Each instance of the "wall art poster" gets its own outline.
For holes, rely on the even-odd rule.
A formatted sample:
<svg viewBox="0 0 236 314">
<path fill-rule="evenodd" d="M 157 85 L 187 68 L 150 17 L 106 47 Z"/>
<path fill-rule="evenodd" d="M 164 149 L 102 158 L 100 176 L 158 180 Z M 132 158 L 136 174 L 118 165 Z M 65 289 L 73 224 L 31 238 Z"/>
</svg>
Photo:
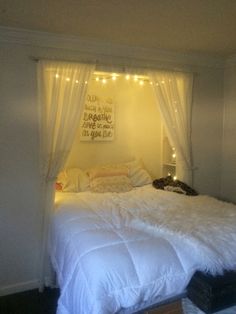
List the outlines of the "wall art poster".
<svg viewBox="0 0 236 314">
<path fill-rule="evenodd" d="M 87 95 L 85 103 L 84 111 L 81 118 L 81 124 L 80 141 L 110 141 L 114 140 L 114 120 L 115 116 L 114 109 L 114 103 L 112 98 L 103 98 L 96 95 Z"/>
</svg>

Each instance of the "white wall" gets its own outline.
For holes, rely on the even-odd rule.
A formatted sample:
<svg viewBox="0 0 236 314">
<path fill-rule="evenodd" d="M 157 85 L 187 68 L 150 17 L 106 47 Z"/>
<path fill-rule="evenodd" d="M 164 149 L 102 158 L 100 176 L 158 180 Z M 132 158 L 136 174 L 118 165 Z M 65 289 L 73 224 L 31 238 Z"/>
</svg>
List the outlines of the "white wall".
<svg viewBox="0 0 236 314">
<path fill-rule="evenodd" d="M 115 137 L 113 142 L 84 142 L 80 141 L 80 133 L 77 133 L 71 153 L 67 162 L 67 167 L 79 167 L 83 169 L 89 168 L 96 165 L 114 162 L 116 163 L 133 160 L 135 158 L 141 158 L 153 178 L 161 177 L 161 119 L 159 111 L 155 102 L 154 94 L 151 86 L 148 82 L 141 86 L 132 80 L 126 81 L 124 74 L 115 81 L 110 80 L 105 84 L 92 80 L 88 90 L 88 94 L 97 96 L 102 99 L 112 98 L 115 105 Z"/>
<path fill-rule="evenodd" d="M 197 167 L 194 171 L 194 186 L 200 193 L 212 195 L 218 197 L 220 193 L 221 151 L 222 140 L 223 108 L 223 69 L 206 70 L 200 74 L 196 74 L 195 79 L 193 96 L 192 127 L 192 137 L 193 159 L 194 167 Z"/>
<path fill-rule="evenodd" d="M 0 211 L 1 215 L 0 222 L 0 241 L 1 245 L 0 250 L 0 289 L 0 293 L 5 293 L 20 290 L 22 286 L 33 287 L 37 284 L 38 274 L 38 265 L 40 246 L 39 246 L 41 226 L 41 217 L 39 205 L 39 174 L 38 161 L 39 159 L 38 148 L 39 143 L 38 136 L 35 65 L 26 57 L 27 50 L 21 48 L 16 46 L 1 46 L 0 53 L 1 67 L 0 76 L 0 145 L 1 149 L 0 158 Z"/>
<path fill-rule="evenodd" d="M 0 293 L 4 294 L 31 288 L 37 285 L 39 269 L 39 258 L 42 220 L 40 204 L 39 159 L 39 145 L 37 116 L 36 85 L 36 63 L 29 59 L 29 56 L 39 56 L 61 59 L 75 59 L 78 53 L 74 50 L 53 48 L 45 48 L 32 36 L 33 45 L 29 43 L 27 37 L 24 42 L 21 37 L 18 44 L 14 43 L 1 42 L 0 57 L 0 141 L 1 145 L 0 164 L 1 169 L 0 200 L 0 246 L 1 257 L 0 262 Z M 198 71 L 194 87 L 193 112 L 193 145 L 194 161 L 198 169 L 195 175 L 195 187 L 201 192 L 219 196 L 220 163 L 222 120 L 222 90 L 223 78 L 221 70 L 207 67 L 195 67 L 194 71 Z M 130 108 L 126 107 L 119 111 L 118 115 L 124 114 L 124 118 L 116 123 L 120 123 L 117 141 L 124 136 L 125 128 L 130 121 L 125 120 L 125 109 L 129 115 L 132 110 L 137 114 L 136 119 L 143 120 L 145 132 L 153 133 L 152 127 L 143 118 L 141 110 L 136 112 L 135 101 L 134 99 Z M 141 150 L 148 149 L 149 143 L 143 141 L 138 147 L 139 135 L 133 133 L 131 142 L 119 143 L 120 149 L 116 151 L 117 158 L 122 158 L 120 151 L 128 149 L 126 157 L 133 155 L 135 150 L 141 154 Z M 150 166 L 150 170 L 154 173 L 156 168 L 155 164 L 159 157 L 155 155 L 156 149 L 144 159 Z M 120 107 L 124 106 L 125 92 L 116 97 Z M 50 41 L 46 41 L 45 46 L 53 47 L 51 36 Z M 155 146 L 156 142 L 153 138 L 150 145 Z M 165 66 L 165 62 L 159 62 L 160 66 Z M 142 106 L 143 102 L 139 102 L 138 106 Z M 72 157 L 71 163 L 76 162 Z M 100 160 L 104 160 L 101 153 Z M 145 96 L 140 94 L 140 99 Z M 112 51 L 117 53 L 116 48 Z M 65 45 L 70 46 L 67 41 Z M 154 112 L 155 108 L 149 110 Z"/>
<path fill-rule="evenodd" d="M 236 147 L 235 143 L 236 131 L 236 65 L 235 63 L 227 66 L 225 70 L 225 94 L 224 103 L 225 107 L 224 116 L 224 123 L 223 142 L 222 149 L 223 153 L 222 160 L 222 171 L 221 194 L 222 198 L 229 201 L 236 202 Z"/>
</svg>

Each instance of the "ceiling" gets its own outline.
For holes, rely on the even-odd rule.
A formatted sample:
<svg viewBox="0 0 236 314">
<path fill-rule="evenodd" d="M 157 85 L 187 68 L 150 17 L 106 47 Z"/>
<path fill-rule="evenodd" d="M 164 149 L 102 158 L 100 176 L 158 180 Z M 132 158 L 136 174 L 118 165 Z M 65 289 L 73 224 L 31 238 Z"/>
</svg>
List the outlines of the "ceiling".
<svg viewBox="0 0 236 314">
<path fill-rule="evenodd" d="M 0 0 L 0 25 L 4 26 L 56 33 L 66 35 L 75 35 L 83 39 L 94 39 L 119 44 L 166 50 L 181 53 L 202 53 L 216 56 L 227 57 L 236 53 L 236 0 L 112 0 Z"/>
</svg>

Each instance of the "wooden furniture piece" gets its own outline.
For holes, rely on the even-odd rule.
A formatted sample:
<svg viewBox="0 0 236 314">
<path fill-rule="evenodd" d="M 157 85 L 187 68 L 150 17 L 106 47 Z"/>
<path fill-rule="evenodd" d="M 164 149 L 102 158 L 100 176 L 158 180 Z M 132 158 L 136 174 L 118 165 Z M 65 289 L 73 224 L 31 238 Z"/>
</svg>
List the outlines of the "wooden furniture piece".
<svg viewBox="0 0 236 314">
<path fill-rule="evenodd" d="M 236 304 L 236 271 L 226 271 L 221 275 L 213 276 L 209 274 L 197 271 L 192 278 L 187 288 L 187 295 L 190 300 L 200 309 L 207 314 L 212 313 L 231 307 Z"/>
<path fill-rule="evenodd" d="M 181 301 L 177 301 L 166 305 L 163 305 L 155 309 L 148 310 L 143 314 L 182 314 L 182 308 Z"/>
</svg>

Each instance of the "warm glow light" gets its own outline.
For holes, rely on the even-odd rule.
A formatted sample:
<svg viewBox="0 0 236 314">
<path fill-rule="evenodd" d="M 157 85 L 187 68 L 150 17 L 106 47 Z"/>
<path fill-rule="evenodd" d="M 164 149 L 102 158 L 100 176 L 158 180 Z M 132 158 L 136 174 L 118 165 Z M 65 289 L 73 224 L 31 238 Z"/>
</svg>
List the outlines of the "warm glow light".
<svg viewBox="0 0 236 314">
<path fill-rule="evenodd" d="M 55 77 L 58 78 L 59 78 L 59 74 L 56 74 Z"/>
<path fill-rule="evenodd" d="M 174 176 L 173 179 L 174 181 L 177 180 L 177 176 Z"/>
<path fill-rule="evenodd" d="M 176 154 L 175 153 L 171 155 L 173 156 L 171 157 L 176 158 Z"/>
<path fill-rule="evenodd" d="M 131 79 L 138 83 L 140 85 L 146 85 L 146 83 L 152 85 L 156 84 L 152 81 L 151 82 L 147 76 L 145 76 L 134 74 L 135 75 L 126 74 L 123 76 L 122 74 L 118 74 L 114 72 L 110 73 L 102 72 L 96 72 L 93 79 L 98 82 L 100 82 L 104 84 L 108 83 L 111 81 L 116 81 L 118 80 L 120 76 L 125 78 L 127 80 L 131 80 Z"/>
<path fill-rule="evenodd" d="M 69 83 L 70 79 L 71 78 L 66 78 L 66 82 L 67 80 Z"/>
<path fill-rule="evenodd" d="M 79 81 L 78 80 L 75 81 L 78 85 Z"/>
</svg>

